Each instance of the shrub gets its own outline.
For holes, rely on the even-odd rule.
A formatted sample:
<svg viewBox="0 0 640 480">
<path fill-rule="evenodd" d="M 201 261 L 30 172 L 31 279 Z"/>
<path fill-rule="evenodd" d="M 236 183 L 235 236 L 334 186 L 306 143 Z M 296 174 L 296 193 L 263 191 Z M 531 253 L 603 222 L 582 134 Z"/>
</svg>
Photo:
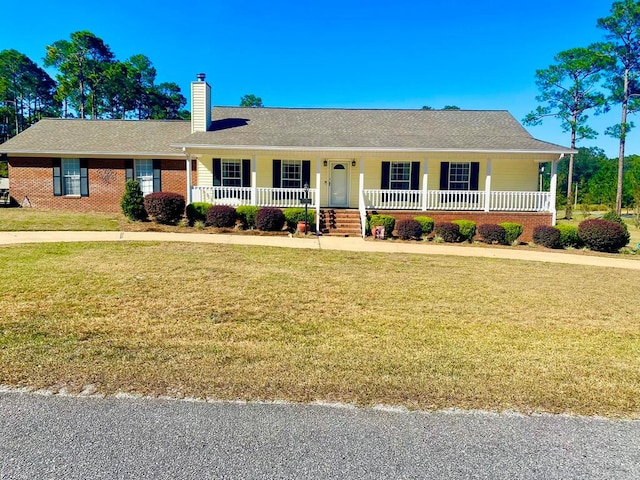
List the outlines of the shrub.
<svg viewBox="0 0 640 480">
<path fill-rule="evenodd" d="M 259 209 L 256 215 L 256 228 L 262 231 L 278 231 L 282 230 L 285 223 L 285 218 L 281 209 L 270 207 L 265 207 Z"/>
<path fill-rule="evenodd" d="M 181 218 L 185 210 L 185 201 L 184 196 L 176 193 L 168 192 L 154 192 L 144 197 L 144 206 L 147 213 L 158 223 L 176 225 Z"/>
<path fill-rule="evenodd" d="M 441 238 L 444 241 L 448 243 L 455 243 L 461 241 L 460 228 L 457 224 L 449 222 L 440 222 L 435 225 L 434 231 L 436 236 Z"/>
<path fill-rule="evenodd" d="M 602 219 L 605 220 L 612 221 L 618 223 L 623 227 L 624 231 L 628 233 L 628 228 L 627 224 L 623 221 L 621 217 L 617 215 L 614 211 L 609 211 L 602 216 Z"/>
<path fill-rule="evenodd" d="M 198 221 L 205 222 L 206 218 L 207 211 L 212 207 L 212 203 L 202 202 L 196 202 L 189 204 L 186 208 L 186 215 L 190 225 L 194 225 Z"/>
<path fill-rule="evenodd" d="M 424 235 L 428 235 L 433 231 L 435 223 L 433 218 L 425 216 L 418 216 L 413 219 L 420 223 L 422 230 L 422 234 Z"/>
<path fill-rule="evenodd" d="M 236 209 L 236 215 L 241 221 L 245 228 L 249 228 L 251 229 L 255 228 L 256 215 L 260 207 L 256 206 L 248 205 L 243 206 L 238 206 Z"/>
<path fill-rule="evenodd" d="M 292 208 L 287 208 L 283 211 L 288 228 L 292 230 L 296 230 L 298 222 L 305 222 L 305 209 L 298 207 L 294 207 Z M 315 214 L 314 210 L 307 210 L 307 220 L 311 226 L 315 220 Z"/>
<path fill-rule="evenodd" d="M 523 227 L 521 224 L 512 222 L 503 222 L 498 225 L 505 229 L 505 244 L 512 245 L 518 239 L 523 232 Z"/>
<path fill-rule="evenodd" d="M 422 235 L 422 226 L 417 220 L 413 219 L 402 219 L 397 222 L 396 228 L 398 236 L 404 240 L 408 240 L 412 238 L 420 239 Z"/>
<path fill-rule="evenodd" d="M 488 244 L 495 244 L 506 245 L 506 230 L 503 226 L 496 224 L 483 224 L 478 227 L 478 233 L 482 239 L 482 241 Z"/>
<path fill-rule="evenodd" d="M 629 242 L 629 234 L 619 223 L 612 221 L 600 219 L 591 219 L 581 222 L 578 226 L 578 235 L 581 241 L 591 250 L 607 252 L 616 252 L 623 247 Z"/>
<path fill-rule="evenodd" d="M 136 221 L 141 221 L 147 219 L 147 213 L 144 206 L 144 197 L 139 184 L 138 180 L 128 180 L 125 185 L 125 193 L 121 200 L 121 207 L 124 215 L 131 220 Z"/>
<path fill-rule="evenodd" d="M 455 220 L 451 222 L 458 225 L 461 238 L 462 241 L 466 241 L 471 242 L 476 232 L 476 223 L 472 221 L 468 220 Z"/>
<path fill-rule="evenodd" d="M 234 227 L 237 217 L 235 208 L 227 205 L 214 205 L 207 211 L 206 218 L 206 224 L 218 228 L 227 228 Z"/>
<path fill-rule="evenodd" d="M 582 242 L 578 235 L 578 227 L 574 225 L 568 224 L 558 224 L 555 228 L 559 230 L 560 234 L 560 246 L 563 248 L 577 248 L 582 246 Z"/>
<path fill-rule="evenodd" d="M 534 243 L 543 246 L 547 248 L 560 248 L 560 231 L 556 228 L 551 226 L 543 225 L 539 225 L 534 228 L 533 235 L 533 239 Z"/>
<path fill-rule="evenodd" d="M 372 231 L 374 227 L 380 226 L 384 227 L 385 233 L 385 237 L 391 237 L 392 233 L 395 228 L 396 219 L 392 216 L 375 214 L 370 216 L 369 223 L 370 228 Z"/>
</svg>

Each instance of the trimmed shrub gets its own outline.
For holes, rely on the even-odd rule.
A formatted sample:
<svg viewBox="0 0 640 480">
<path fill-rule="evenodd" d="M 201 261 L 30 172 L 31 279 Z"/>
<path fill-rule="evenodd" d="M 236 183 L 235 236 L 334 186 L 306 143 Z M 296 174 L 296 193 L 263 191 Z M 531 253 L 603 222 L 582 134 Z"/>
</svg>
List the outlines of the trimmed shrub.
<svg viewBox="0 0 640 480">
<path fill-rule="evenodd" d="M 505 229 L 505 244 L 512 245 L 518 239 L 523 232 L 523 227 L 521 224 L 512 222 L 503 222 L 498 225 Z"/>
<path fill-rule="evenodd" d="M 168 192 L 155 192 L 147 195 L 144 199 L 144 207 L 148 214 L 156 223 L 176 225 L 179 222 L 185 210 L 185 201 L 184 196 L 176 193 Z"/>
<path fill-rule="evenodd" d="M 398 237 L 404 240 L 408 240 L 412 238 L 420 239 L 423 231 L 422 226 L 417 220 L 413 219 L 402 219 L 397 222 L 396 226 L 397 232 Z"/>
<path fill-rule="evenodd" d="M 560 235 L 561 237 L 560 231 L 556 228 L 552 226 L 543 225 L 539 225 L 534 228 L 533 235 L 533 240 L 535 244 L 543 246 L 547 248 L 554 248 L 552 249 L 560 248 Z"/>
<path fill-rule="evenodd" d="M 609 211 L 602 216 L 602 219 L 605 220 L 612 221 L 618 223 L 623 227 L 624 231 L 628 233 L 628 228 L 627 224 L 623 221 L 621 217 L 617 215 L 614 211 Z"/>
<path fill-rule="evenodd" d="M 292 208 L 285 208 L 283 211 L 288 228 L 292 230 L 296 230 L 298 222 L 305 222 L 305 209 L 300 207 L 294 207 Z M 310 226 L 314 224 L 315 218 L 315 214 L 314 210 L 308 210 L 307 215 L 307 220 Z"/>
<path fill-rule="evenodd" d="M 434 231 L 436 236 L 442 238 L 443 241 L 449 243 L 456 243 L 461 241 L 460 228 L 457 224 L 449 222 L 441 222 L 435 224 Z"/>
<path fill-rule="evenodd" d="M 420 223 L 422 230 L 422 234 L 426 236 L 427 235 L 428 235 L 433 231 L 435 223 L 434 219 L 430 217 L 426 216 L 418 216 L 413 219 Z"/>
<path fill-rule="evenodd" d="M 212 203 L 203 202 L 196 202 L 189 204 L 186 208 L 186 213 L 189 225 L 194 225 L 198 221 L 205 222 L 206 218 L 207 212 L 212 206 Z"/>
<path fill-rule="evenodd" d="M 616 252 L 623 247 L 629 242 L 629 234 L 620 223 L 612 221 L 600 219 L 592 219 L 581 222 L 578 226 L 578 235 L 581 241 L 590 249 L 595 251 L 610 252 Z"/>
<path fill-rule="evenodd" d="M 478 233 L 482 240 L 484 242 L 488 244 L 495 244 L 506 245 L 506 230 L 503 226 L 496 224 L 483 224 L 478 227 Z"/>
<path fill-rule="evenodd" d="M 455 220 L 450 223 L 458 225 L 460 234 L 462 241 L 466 241 L 471 242 L 476 233 L 476 223 L 472 221 L 468 220 Z"/>
<path fill-rule="evenodd" d="M 127 180 L 125 184 L 125 193 L 121 200 L 121 207 L 124 215 L 129 219 L 133 221 L 141 221 L 147 219 L 147 213 L 144 206 L 144 195 L 137 180 Z"/>
<path fill-rule="evenodd" d="M 234 227 L 237 217 L 235 208 L 227 205 L 214 205 L 207 211 L 206 218 L 206 224 L 218 228 L 227 228 Z"/>
<path fill-rule="evenodd" d="M 369 220 L 369 226 L 371 231 L 375 227 L 380 226 L 384 227 L 385 233 L 385 237 L 391 237 L 392 233 L 395 228 L 396 219 L 392 216 L 386 215 L 373 214 Z"/>
<path fill-rule="evenodd" d="M 255 228 L 256 215 L 260 207 L 251 205 L 246 205 L 244 206 L 238 206 L 236 209 L 236 214 L 242 223 L 244 227 L 251 229 Z"/>
<path fill-rule="evenodd" d="M 574 225 L 568 224 L 559 224 L 554 227 L 560 231 L 560 246 L 563 248 L 578 248 L 582 246 L 582 242 L 579 237 L 578 232 L 578 227 Z"/>
<path fill-rule="evenodd" d="M 270 207 L 265 207 L 258 210 L 255 221 L 257 229 L 263 231 L 279 231 L 283 229 L 285 222 L 285 218 L 281 209 Z"/>
</svg>

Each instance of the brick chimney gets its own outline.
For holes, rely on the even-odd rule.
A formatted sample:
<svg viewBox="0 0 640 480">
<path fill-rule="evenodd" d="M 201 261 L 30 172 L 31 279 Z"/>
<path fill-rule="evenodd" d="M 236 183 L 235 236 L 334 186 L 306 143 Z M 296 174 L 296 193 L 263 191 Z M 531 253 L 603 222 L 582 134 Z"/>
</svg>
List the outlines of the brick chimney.
<svg viewBox="0 0 640 480">
<path fill-rule="evenodd" d="M 197 76 L 197 81 L 191 82 L 191 133 L 207 131 L 211 121 L 211 88 L 205 80 L 205 74 L 200 72 Z"/>
</svg>

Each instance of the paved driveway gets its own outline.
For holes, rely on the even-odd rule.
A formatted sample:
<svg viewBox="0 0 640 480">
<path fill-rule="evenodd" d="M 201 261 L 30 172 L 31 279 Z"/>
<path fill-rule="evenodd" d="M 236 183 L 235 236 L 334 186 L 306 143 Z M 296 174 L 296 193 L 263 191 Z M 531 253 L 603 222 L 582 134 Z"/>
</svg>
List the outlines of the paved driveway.
<svg viewBox="0 0 640 480">
<path fill-rule="evenodd" d="M 0 396 L 0 479 L 207 479 L 211 478 L 240 479 L 406 479 L 419 478 L 442 479 L 640 479 L 640 422 L 542 415 L 538 416 L 458 412 L 414 413 L 310 405 L 218 403 L 203 403 L 169 400 L 45 396 L 4 391 Z"/>
</svg>

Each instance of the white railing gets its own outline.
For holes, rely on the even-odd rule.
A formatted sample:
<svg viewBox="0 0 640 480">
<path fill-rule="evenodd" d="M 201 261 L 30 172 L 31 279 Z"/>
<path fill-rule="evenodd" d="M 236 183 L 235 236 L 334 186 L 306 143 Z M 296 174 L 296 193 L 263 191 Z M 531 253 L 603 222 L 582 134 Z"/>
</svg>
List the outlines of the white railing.
<svg viewBox="0 0 640 480">
<path fill-rule="evenodd" d="M 205 202 L 220 205 L 229 205 L 234 206 L 245 205 L 268 206 L 284 208 L 289 207 L 300 207 L 304 206 L 300 201 L 305 195 L 304 189 L 300 188 L 269 188 L 233 187 L 211 186 L 197 186 L 192 188 L 192 202 Z M 314 208 L 318 205 L 317 200 L 317 189 L 309 189 L 308 195 L 311 200 L 308 208 Z M 252 196 L 252 190 L 255 190 L 255 200 Z"/>
<path fill-rule="evenodd" d="M 366 208 L 371 209 L 387 209 L 410 210 L 418 210 L 422 208 L 422 190 L 377 190 L 365 189 L 363 192 Z"/>
<path fill-rule="evenodd" d="M 551 192 L 524 192 L 502 191 L 492 191 L 490 194 L 490 210 L 509 211 L 522 211 L 547 212 L 551 211 Z"/>
<path fill-rule="evenodd" d="M 514 191 L 490 191 L 488 198 L 485 191 L 464 191 L 430 190 L 426 192 L 426 201 L 423 206 L 424 192 L 413 190 L 378 190 L 364 189 L 362 202 L 368 210 L 436 210 L 459 211 L 516 211 L 551 212 L 551 192 Z M 487 207 L 487 197 L 490 203 Z"/>
</svg>

